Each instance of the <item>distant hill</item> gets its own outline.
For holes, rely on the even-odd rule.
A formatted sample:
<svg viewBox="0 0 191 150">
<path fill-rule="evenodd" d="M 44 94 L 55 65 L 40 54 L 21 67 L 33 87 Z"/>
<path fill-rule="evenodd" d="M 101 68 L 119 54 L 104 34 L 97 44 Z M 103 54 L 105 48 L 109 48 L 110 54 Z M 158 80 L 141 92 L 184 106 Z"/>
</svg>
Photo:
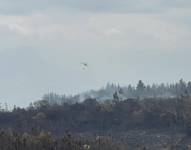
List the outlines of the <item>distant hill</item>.
<svg viewBox="0 0 191 150">
<path fill-rule="evenodd" d="M 136 86 L 128 85 L 123 87 L 119 85 L 112 84 L 108 84 L 104 87 L 98 90 L 92 90 L 78 94 L 73 96 L 59 95 L 55 93 L 51 93 L 45 94 L 42 98 L 42 100 L 46 100 L 51 104 L 55 104 L 55 103 L 59 104 L 66 103 L 72 103 L 81 102 L 85 100 L 86 99 L 95 99 L 98 101 L 102 101 L 114 99 L 123 100 L 131 98 L 131 99 L 135 99 L 156 98 L 180 98 L 186 96 L 191 96 L 191 82 L 185 82 L 182 78 L 179 82 L 172 84 L 163 84 L 165 83 L 158 84 L 146 85 L 140 80 Z"/>
</svg>

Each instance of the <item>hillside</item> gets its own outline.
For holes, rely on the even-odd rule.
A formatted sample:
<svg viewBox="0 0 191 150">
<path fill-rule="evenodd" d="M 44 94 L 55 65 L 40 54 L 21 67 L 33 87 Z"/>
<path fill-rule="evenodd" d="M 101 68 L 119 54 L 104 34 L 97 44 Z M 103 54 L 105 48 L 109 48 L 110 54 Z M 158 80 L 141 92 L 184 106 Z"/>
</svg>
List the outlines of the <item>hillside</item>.
<svg viewBox="0 0 191 150">
<path fill-rule="evenodd" d="M 190 144 L 191 138 L 190 136 L 191 132 L 191 97 L 181 97 L 183 98 L 153 99 L 127 99 L 122 101 L 118 100 L 107 100 L 99 102 L 95 99 L 87 99 L 81 103 L 69 104 L 66 103 L 61 105 L 55 104 L 53 105 L 44 100 L 38 101 L 31 105 L 25 109 L 17 108 L 15 107 L 13 111 L 9 112 L 4 111 L 0 112 L 0 145 L 7 150 L 39 150 L 43 149 L 48 150 L 59 150 L 63 149 L 70 150 L 84 150 L 90 147 L 94 150 L 122 150 L 126 149 L 137 150 L 139 149 L 144 150 L 146 149 L 151 150 L 160 150 L 166 148 L 170 150 L 178 149 L 183 150 Z M 4 143 L 13 143 L 8 145 Z"/>
<path fill-rule="evenodd" d="M 156 128 L 162 129 L 169 128 L 174 129 L 175 127 L 184 129 L 189 130 L 190 124 L 191 110 L 189 109 L 191 106 L 191 99 L 188 97 L 182 97 L 181 99 L 177 98 L 161 99 L 146 99 L 142 100 L 136 99 L 129 99 L 121 101 L 117 100 L 108 100 L 101 102 L 96 101 L 96 99 L 88 99 L 81 103 L 57 105 L 58 104 L 52 105 L 44 100 L 38 101 L 31 105 L 26 109 L 16 108 L 11 112 L 2 111 L 0 114 L 0 128 L 11 129 L 18 131 L 25 132 L 25 131 L 29 132 L 33 129 L 43 130 L 52 132 L 56 134 L 62 133 L 66 131 L 71 131 L 75 133 L 88 132 L 107 133 L 124 132 L 130 130 L 128 129 L 145 128 L 143 129 Z"/>
</svg>

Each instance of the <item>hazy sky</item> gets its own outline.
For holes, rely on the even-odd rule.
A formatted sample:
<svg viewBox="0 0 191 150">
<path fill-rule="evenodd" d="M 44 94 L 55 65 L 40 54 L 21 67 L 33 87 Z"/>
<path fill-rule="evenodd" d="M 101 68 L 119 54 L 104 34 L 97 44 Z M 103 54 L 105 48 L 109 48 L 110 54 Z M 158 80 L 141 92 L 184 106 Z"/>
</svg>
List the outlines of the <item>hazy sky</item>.
<svg viewBox="0 0 191 150">
<path fill-rule="evenodd" d="M 72 94 L 91 89 L 96 89 L 103 86 L 108 82 L 118 83 L 125 85 L 130 83 L 135 84 L 140 78 L 147 83 L 158 82 L 173 82 L 182 78 L 186 80 L 191 80 L 191 50 L 191 0 L 0 0 L 0 101 L 18 105 L 25 106 L 31 101 L 40 99 L 43 94 L 52 91 L 63 94 Z M 87 62 L 90 66 L 84 71 L 80 62 Z"/>
</svg>

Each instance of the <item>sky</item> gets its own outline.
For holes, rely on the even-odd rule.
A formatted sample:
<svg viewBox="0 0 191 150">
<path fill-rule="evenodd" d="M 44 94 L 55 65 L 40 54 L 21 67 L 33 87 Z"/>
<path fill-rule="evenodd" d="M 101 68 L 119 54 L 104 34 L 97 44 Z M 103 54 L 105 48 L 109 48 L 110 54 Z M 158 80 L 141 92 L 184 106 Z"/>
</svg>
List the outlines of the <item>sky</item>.
<svg viewBox="0 0 191 150">
<path fill-rule="evenodd" d="M 32 101 L 39 100 L 44 93 L 55 92 L 59 94 L 76 94 L 91 89 L 97 89 L 104 86 L 109 82 L 124 85 L 135 84 L 141 79 L 148 84 L 161 82 L 170 83 L 177 81 L 182 78 L 187 81 L 191 79 L 191 63 L 190 59 L 191 53 L 190 49 L 191 47 L 191 0 L 86 0 L 10 0 L 0 0 L 0 102 L 6 102 L 10 105 L 26 106 Z M 89 66 L 84 70 L 81 62 L 86 62 Z"/>
</svg>

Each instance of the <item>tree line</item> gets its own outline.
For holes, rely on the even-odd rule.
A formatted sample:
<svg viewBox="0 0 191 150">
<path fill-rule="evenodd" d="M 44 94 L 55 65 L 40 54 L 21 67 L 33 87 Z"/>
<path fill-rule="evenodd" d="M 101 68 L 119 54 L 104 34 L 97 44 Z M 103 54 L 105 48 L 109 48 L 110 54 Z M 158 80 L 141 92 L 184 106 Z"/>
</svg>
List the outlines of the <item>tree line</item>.
<svg viewBox="0 0 191 150">
<path fill-rule="evenodd" d="M 4 111 L 0 112 L 0 128 L 4 129 L 8 129 L 14 131 L 25 132 L 29 132 L 33 129 L 41 131 L 50 131 L 57 135 L 62 134 L 66 131 L 71 131 L 75 133 L 98 133 L 102 134 L 107 133 L 115 133 L 127 131 L 130 129 L 139 128 L 169 128 L 171 129 L 180 128 L 184 130 L 189 133 L 191 125 L 191 97 L 183 97 L 181 98 L 173 98 L 163 99 L 159 98 L 152 99 L 154 98 L 139 100 L 141 99 L 127 99 L 122 101 L 113 99 L 114 100 L 107 100 L 99 102 L 95 99 L 87 99 L 83 102 L 72 104 L 66 104 L 61 105 L 53 104 L 55 105 L 50 104 L 45 100 L 36 101 L 27 108 L 21 108 L 17 107 L 12 110 L 14 111 L 8 112 Z"/>
<path fill-rule="evenodd" d="M 61 95 L 52 92 L 50 93 L 45 94 L 42 98 L 42 100 L 46 100 L 47 101 L 51 104 L 57 104 L 61 105 L 64 103 L 75 104 L 73 103 L 84 101 L 82 100 L 93 98 L 91 99 L 95 99 L 98 101 L 103 101 L 107 100 L 116 99 L 123 100 L 131 98 L 135 99 L 156 98 L 180 98 L 183 96 L 191 96 L 191 82 L 185 82 L 182 78 L 179 82 L 171 84 L 163 84 L 165 83 L 157 84 L 147 85 L 141 80 L 138 82 L 136 86 L 132 86 L 130 83 L 128 86 L 123 86 L 108 83 L 106 86 L 98 90 L 92 90 L 79 94 L 71 96 Z"/>
</svg>

